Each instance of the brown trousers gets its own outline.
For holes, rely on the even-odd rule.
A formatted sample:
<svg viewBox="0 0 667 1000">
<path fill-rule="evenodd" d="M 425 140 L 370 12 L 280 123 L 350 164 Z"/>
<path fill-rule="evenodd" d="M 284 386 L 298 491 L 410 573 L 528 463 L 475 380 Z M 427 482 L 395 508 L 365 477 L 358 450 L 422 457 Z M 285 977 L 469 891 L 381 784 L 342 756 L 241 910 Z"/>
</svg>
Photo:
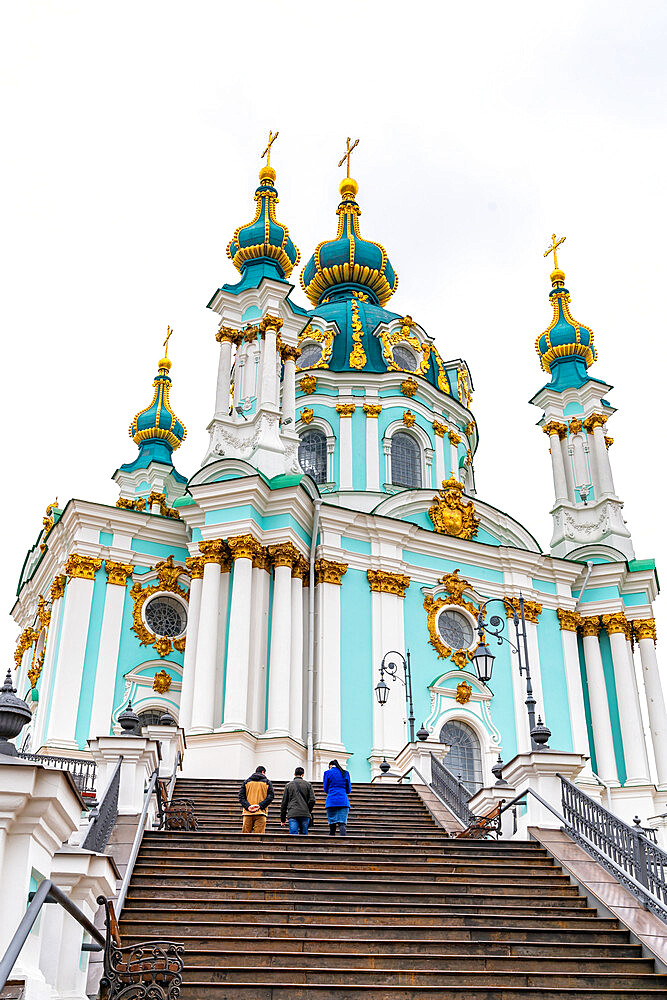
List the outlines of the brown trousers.
<svg viewBox="0 0 667 1000">
<path fill-rule="evenodd" d="M 265 832 L 267 816 L 263 813 L 259 812 L 243 814 L 242 833 L 253 833 L 262 834 Z"/>
</svg>

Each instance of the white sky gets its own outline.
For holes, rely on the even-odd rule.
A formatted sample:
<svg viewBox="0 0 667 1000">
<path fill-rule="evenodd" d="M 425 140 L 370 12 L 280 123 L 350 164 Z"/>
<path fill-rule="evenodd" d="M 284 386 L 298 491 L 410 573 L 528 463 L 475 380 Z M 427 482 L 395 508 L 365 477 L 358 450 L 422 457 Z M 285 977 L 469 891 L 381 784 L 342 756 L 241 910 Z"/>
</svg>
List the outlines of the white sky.
<svg viewBox="0 0 667 1000">
<path fill-rule="evenodd" d="M 216 317 L 204 308 L 214 290 L 237 274 L 224 252 L 234 228 L 250 219 L 259 158 L 269 128 L 281 130 L 271 161 L 278 171 L 279 219 L 287 223 L 305 263 L 317 242 L 334 234 L 340 159 L 347 134 L 361 137 L 351 171 L 359 182 L 362 233 L 385 244 L 401 281 L 390 308 L 410 314 L 434 335 L 443 358 L 463 356 L 472 368 L 481 444 L 475 461 L 479 496 L 521 520 L 548 550 L 553 492 L 546 437 L 534 425 L 541 414 L 526 402 L 545 381 L 532 345 L 549 321 L 549 263 L 542 255 L 553 230 L 568 237 L 559 257 L 572 295 L 572 315 L 594 329 L 600 358 L 591 373 L 616 387 L 608 397 L 620 413 L 610 422 L 612 466 L 639 558 L 655 556 L 667 580 L 663 418 L 666 101 L 667 4 L 661 3 L 400 3 L 390 0 L 343 5 L 295 2 L 44 2 L 27 0 L 4 7 L 0 29 L 0 256 L 4 410 L 2 599 L 9 612 L 25 552 L 36 536 L 47 502 L 76 497 L 115 503 L 118 493 L 110 474 L 137 454 L 126 430 L 135 411 L 147 405 L 167 323 L 172 324 L 172 403 L 189 430 L 174 462 L 188 476 L 200 465 L 214 403 Z M 1 636 L 9 665 L 16 628 L 4 618 Z"/>
</svg>

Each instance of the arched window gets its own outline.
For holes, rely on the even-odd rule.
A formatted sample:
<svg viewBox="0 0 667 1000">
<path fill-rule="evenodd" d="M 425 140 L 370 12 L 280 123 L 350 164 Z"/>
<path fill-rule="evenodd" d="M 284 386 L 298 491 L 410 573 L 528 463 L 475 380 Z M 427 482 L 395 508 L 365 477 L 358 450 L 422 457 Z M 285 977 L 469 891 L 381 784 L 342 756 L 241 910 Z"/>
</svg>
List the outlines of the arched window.
<svg viewBox="0 0 667 1000">
<path fill-rule="evenodd" d="M 393 435 L 391 442 L 391 468 L 392 484 L 415 488 L 422 488 L 421 454 L 419 444 L 410 434 L 400 431 Z"/>
<path fill-rule="evenodd" d="M 141 728 L 148 726 L 155 726 L 160 724 L 160 720 L 165 713 L 165 712 L 153 709 L 148 709 L 138 714 Z M 171 712 L 166 714 L 172 714 Z"/>
<path fill-rule="evenodd" d="M 443 762 L 449 771 L 462 782 L 471 793 L 476 792 L 482 785 L 481 747 L 477 736 L 471 727 L 462 722 L 454 720 L 445 723 L 440 732 L 439 741 L 452 747 Z"/>
<path fill-rule="evenodd" d="M 325 435 L 321 430 L 313 429 L 305 432 L 301 437 L 298 452 L 299 462 L 305 474 L 310 475 L 316 483 L 325 483 L 327 479 L 327 440 Z"/>
</svg>

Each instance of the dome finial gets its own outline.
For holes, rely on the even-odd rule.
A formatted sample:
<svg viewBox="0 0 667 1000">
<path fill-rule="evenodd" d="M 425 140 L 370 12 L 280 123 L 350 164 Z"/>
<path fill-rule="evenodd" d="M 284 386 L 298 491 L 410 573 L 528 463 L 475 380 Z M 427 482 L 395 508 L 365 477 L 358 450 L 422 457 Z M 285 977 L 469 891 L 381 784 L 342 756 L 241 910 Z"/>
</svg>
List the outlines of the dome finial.
<svg viewBox="0 0 667 1000">
<path fill-rule="evenodd" d="M 339 162 L 337 167 L 341 167 L 347 160 L 346 177 L 340 182 L 339 189 L 341 196 L 346 200 L 353 200 L 358 192 L 358 186 L 356 181 L 350 177 L 350 161 L 351 153 L 359 143 L 359 138 L 355 139 L 351 144 L 351 137 L 348 136 L 346 142 L 346 152 Z"/>
<path fill-rule="evenodd" d="M 172 364 L 167 356 L 168 342 L 174 330 L 168 325 L 167 335 L 163 343 L 166 355 L 158 362 L 158 373 L 153 382 L 154 395 L 150 405 L 136 414 L 129 428 L 129 435 L 141 449 L 147 447 L 149 451 L 155 451 L 160 461 L 171 461 L 171 452 L 180 446 L 186 435 L 186 428 L 173 412 L 169 398 L 171 380 L 168 374 Z"/>
<path fill-rule="evenodd" d="M 165 347 L 164 357 L 159 361 L 158 366 L 159 369 L 166 369 L 167 373 L 171 367 L 171 362 L 168 358 L 168 345 L 170 337 L 173 335 L 173 330 L 168 324 L 167 331 L 167 335 L 163 343 L 164 349 Z"/>
<path fill-rule="evenodd" d="M 555 286 L 556 282 L 564 283 L 564 272 L 558 267 L 557 256 L 557 248 L 566 241 L 566 237 L 564 236 L 557 240 L 555 232 L 551 239 L 551 244 L 544 253 L 545 259 L 551 253 L 553 252 L 554 258 L 554 269 L 551 275 L 552 284 Z"/>
<path fill-rule="evenodd" d="M 262 183 L 268 178 L 272 184 L 275 182 L 276 176 L 275 170 L 270 165 L 271 147 L 278 137 L 279 135 L 279 130 L 274 133 L 270 129 L 267 145 L 260 158 L 267 157 L 267 162 L 265 166 L 260 169 L 259 178 Z"/>
</svg>

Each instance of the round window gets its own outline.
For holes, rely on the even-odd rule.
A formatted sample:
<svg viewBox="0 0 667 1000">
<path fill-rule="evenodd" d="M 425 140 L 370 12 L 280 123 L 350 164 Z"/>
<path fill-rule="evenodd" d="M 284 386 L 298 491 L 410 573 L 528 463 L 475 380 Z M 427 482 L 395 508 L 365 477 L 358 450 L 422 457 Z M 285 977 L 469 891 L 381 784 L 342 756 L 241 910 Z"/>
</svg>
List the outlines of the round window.
<svg viewBox="0 0 667 1000">
<path fill-rule="evenodd" d="M 298 369 L 305 369 L 314 366 L 320 359 L 322 355 L 322 346 L 316 343 L 309 342 L 302 349 L 298 361 Z"/>
<path fill-rule="evenodd" d="M 173 637 L 180 636 L 185 630 L 187 622 L 187 613 L 183 604 L 173 597 L 166 595 L 158 595 L 147 603 L 145 610 L 145 620 L 148 627 L 157 636 Z"/>
<path fill-rule="evenodd" d="M 417 360 L 412 352 L 408 348 L 398 345 L 393 350 L 393 359 L 398 366 L 402 369 L 410 371 L 415 371 L 418 365 Z"/>
<path fill-rule="evenodd" d="M 470 648 L 473 642 L 474 634 L 473 627 L 467 617 L 460 612 L 449 609 L 442 611 L 437 622 L 438 632 L 446 644 L 454 649 L 461 649 Z"/>
</svg>

